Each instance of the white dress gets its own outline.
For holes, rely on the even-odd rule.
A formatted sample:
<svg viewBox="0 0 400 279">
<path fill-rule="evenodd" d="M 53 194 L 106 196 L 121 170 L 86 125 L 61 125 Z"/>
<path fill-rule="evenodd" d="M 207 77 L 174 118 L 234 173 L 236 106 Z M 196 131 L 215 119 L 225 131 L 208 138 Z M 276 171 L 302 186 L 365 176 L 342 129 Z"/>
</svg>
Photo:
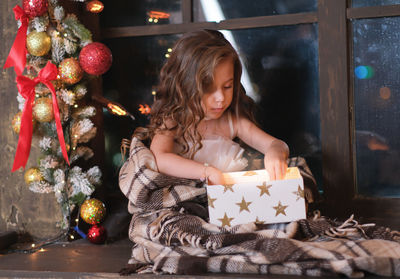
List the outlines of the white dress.
<svg viewBox="0 0 400 279">
<path fill-rule="evenodd" d="M 217 168 L 223 172 L 227 172 L 240 171 L 246 168 L 248 164 L 247 159 L 243 157 L 244 149 L 237 143 L 232 140 L 234 136 L 234 130 L 233 126 L 232 117 L 228 111 L 228 118 L 230 130 L 230 138 L 220 135 L 214 135 L 212 134 L 204 136 L 201 142 L 203 146 L 194 155 L 193 160 L 197 162 L 204 163 Z M 187 159 L 189 154 L 182 154 L 179 152 L 179 148 L 176 143 L 174 149 L 177 154 L 179 154 Z M 189 147 L 191 147 L 193 143 L 189 143 Z"/>
</svg>

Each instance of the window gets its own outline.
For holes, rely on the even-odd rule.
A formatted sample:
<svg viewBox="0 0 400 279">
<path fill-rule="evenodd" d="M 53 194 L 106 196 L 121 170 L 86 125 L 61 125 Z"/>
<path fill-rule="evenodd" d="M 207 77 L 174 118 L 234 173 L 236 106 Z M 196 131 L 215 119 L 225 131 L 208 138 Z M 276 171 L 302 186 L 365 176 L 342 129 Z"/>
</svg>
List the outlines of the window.
<svg viewBox="0 0 400 279">
<path fill-rule="evenodd" d="M 305 157 L 318 181 L 325 199 L 321 208 L 324 214 L 334 216 L 348 216 L 353 213 L 381 224 L 400 227 L 400 219 L 376 209 L 382 206 L 388 213 L 400 207 L 398 187 L 398 137 L 399 109 L 398 59 L 399 53 L 396 30 L 400 14 L 400 0 L 390 0 L 348 1 L 344 0 L 254 1 L 249 2 L 221 0 L 217 1 L 188 0 L 172 1 L 167 7 L 163 1 L 119 1 L 119 9 L 115 7 L 101 16 L 103 38 L 114 54 L 114 65 L 104 77 L 104 96 L 122 104 L 136 117 L 135 121 L 118 119 L 110 115 L 105 115 L 106 125 L 105 129 L 107 149 L 106 158 L 117 158 L 109 164 L 114 170 L 114 180 L 117 175 L 119 144 L 122 137 L 130 137 L 134 128 L 145 124 L 149 117 L 139 112 L 141 105 L 152 105 L 152 91 L 157 83 L 158 72 L 168 55 L 168 49 L 183 32 L 199 29 L 215 29 L 223 31 L 240 54 L 245 70 L 243 82 L 247 91 L 257 102 L 259 109 L 257 116 L 258 120 L 266 131 L 288 142 L 292 156 L 300 155 Z M 148 10 L 174 14 L 168 20 L 156 23 L 148 21 Z M 104 2 L 106 7 L 117 6 L 109 0 Z M 372 149 L 367 145 L 370 138 Z M 123 131 L 117 135 L 116 130 Z"/>
<path fill-rule="evenodd" d="M 400 136 L 400 131 L 392 128 L 399 126 L 400 120 L 400 50 L 398 44 L 399 37 L 398 28 L 400 21 L 400 17 L 387 17 L 375 19 L 360 19 L 352 22 L 353 36 L 354 92 L 355 140 L 357 184 L 357 193 L 364 196 L 399 197 L 400 178 L 399 173 L 400 144 L 397 140 Z"/>
<path fill-rule="evenodd" d="M 103 41 L 111 50 L 113 54 L 113 66 L 107 73 L 103 75 L 103 95 L 110 100 L 119 103 L 135 117 L 135 120 L 129 117 L 118 117 L 104 110 L 104 126 L 106 158 L 105 162 L 106 168 L 109 172 L 108 176 L 109 180 L 106 184 L 110 187 L 117 187 L 117 183 L 118 171 L 122 164 L 122 158 L 120 152 L 120 145 L 123 138 L 130 139 L 135 128 L 139 126 L 145 126 L 148 122 L 148 108 L 152 105 L 154 96 L 152 94 L 154 87 L 158 81 L 158 75 L 169 49 L 177 39 L 179 35 L 158 35 L 156 36 L 150 36 L 130 37 L 107 40 Z"/>
<path fill-rule="evenodd" d="M 321 181 L 321 154 L 318 77 L 318 27 L 314 20 L 315 15 L 302 18 L 302 14 L 296 14 L 292 24 L 280 26 L 279 22 L 264 28 L 263 18 L 259 23 L 253 23 L 254 28 L 240 29 L 226 27 L 222 32 L 237 50 L 243 63 L 243 71 L 242 82 L 247 92 L 258 104 L 257 119 L 264 130 L 288 143 L 291 148 L 291 156 L 305 156 L 316 175 Z M 137 120 L 120 119 L 104 111 L 105 127 L 106 159 L 107 169 L 113 170 L 113 177 L 115 181 L 121 162 L 119 144 L 122 138 L 130 138 L 134 128 L 148 124 L 148 116 L 138 110 L 143 106 L 151 106 L 153 102 L 152 92 L 158 81 L 158 75 L 170 48 L 185 29 L 172 32 L 166 28 L 156 34 L 151 34 L 151 28 L 163 26 L 142 21 L 144 26 L 133 27 L 134 21 L 141 18 L 150 9 L 166 13 L 172 8 L 157 1 L 142 1 L 140 5 L 130 1 L 123 10 L 124 0 L 117 5 L 104 5 L 113 7 L 107 12 L 102 14 L 101 20 L 103 27 L 109 30 L 125 30 L 129 35 L 115 36 L 115 31 L 105 42 L 113 52 L 113 68 L 103 76 L 104 97 L 123 105 Z M 283 13 L 292 13 L 316 11 L 316 0 L 304 0 L 294 4 L 290 1 L 273 2 L 256 1 L 249 5 L 241 1 L 236 1 L 234 6 L 230 1 L 213 1 L 197 2 L 203 8 L 202 15 L 207 17 L 205 29 L 210 22 L 211 10 L 203 10 L 213 2 L 230 17 L 256 16 Z M 142 13 L 138 15 L 136 11 L 130 16 L 131 27 L 114 28 L 117 26 L 125 26 L 123 22 L 130 9 L 137 9 Z M 135 34 L 135 30 L 142 30 L 139 36 Z M 192 7 L 196 15 L 196 3 Z M 235 10 L 243 11 L 239 15 Z M 173 7 L 179 6 L 176 2 Z M 199 28 L 193 25 L 193 29 Z"/>
</svg>

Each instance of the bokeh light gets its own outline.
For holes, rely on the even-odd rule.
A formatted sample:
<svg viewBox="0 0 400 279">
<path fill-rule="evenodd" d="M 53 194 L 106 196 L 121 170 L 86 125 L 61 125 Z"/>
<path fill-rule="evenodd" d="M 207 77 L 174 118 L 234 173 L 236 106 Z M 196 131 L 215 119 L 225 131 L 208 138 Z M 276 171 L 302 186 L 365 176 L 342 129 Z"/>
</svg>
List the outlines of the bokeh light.
<svg viewBox="0 0 400 279">
<path fill-rule="evenodd" d="M 115 167 L 121 167 L 122 163 L 122 159 L 123 161 L 121 154 L 122 153 L 115 153 L 112 158 L 112 162 Z"/>
<path fill-rule="evenodd" d="M 381 87 L 379 91 L 380 96 L 383 100 L 387 100 L 389 99 L 391 95 L 391 91 L 390 88 L 386 87 Z"/>
<path fill-rule="evenodd" d="M 367 66 L 361 65 L 355 68 L 355 74 L 358 79 L 368 79 L 373 77 L 374 75 L 374 70 L 371 66 Z"/>
</svg>

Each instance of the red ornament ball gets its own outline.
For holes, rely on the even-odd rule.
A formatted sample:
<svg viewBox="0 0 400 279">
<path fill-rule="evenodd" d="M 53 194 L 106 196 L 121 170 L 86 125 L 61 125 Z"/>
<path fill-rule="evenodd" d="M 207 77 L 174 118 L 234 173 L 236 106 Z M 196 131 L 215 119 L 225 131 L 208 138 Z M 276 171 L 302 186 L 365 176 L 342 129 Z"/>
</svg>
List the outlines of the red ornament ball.
<svg viewBox="0 0 400 279">
<path fill-rule="evenodd" d="M 83 70 L 89 74 L 96 75 L 100 75 L 105 73 L 111 67 L 112 61 L 112 54 L 110 50 L 107 46 L 103 44 L 98 42 L 94 42 L 87 45 L 81 50 L 79 57 L 79 61 L 81 66 Z"/>
<path fill-rule="evenodd" d="M 22 2 L 24 12 L 31 18 L 35 17 L 40 16 L 47 12 L 48 8 L 48 0 L 23 0 L 23 4 Z"/>
<path fill-rule="evenodd" d="M 96 244 L 100 244 L 104 243 L 107 237 L 107 235 L 106 231 L 104 227 L 100 225 L 93 225 L 93 226 L 89 228 L 87 235 L 87 239 L 92 243 Z"/>
</svg>

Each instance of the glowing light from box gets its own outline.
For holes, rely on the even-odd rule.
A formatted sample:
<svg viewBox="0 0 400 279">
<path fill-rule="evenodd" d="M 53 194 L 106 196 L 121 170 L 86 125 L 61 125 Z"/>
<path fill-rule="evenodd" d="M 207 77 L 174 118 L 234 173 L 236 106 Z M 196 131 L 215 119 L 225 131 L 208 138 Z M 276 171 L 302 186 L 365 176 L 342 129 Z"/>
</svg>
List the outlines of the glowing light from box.
<svg viewBox="0 0 400 279">
<path fill-rule="evenodd" d="M 361 65 L 355 68 L 355 74 L 358 79 L 368 79 L 373 77 L 374 75 L 374 70 L 371 66 L 367 66 Z"/>
<path fill-rule="evenodd" d="M 201 6 L 207 21 L 213 21 L 218 22 L 226 19 L 223 13 L 220 5 L 217 0 L 200 0 Z M 246 67 L 241 57 L 240 58 L 243 69 L 241 80 L 242 84 L 246 91 L 246 94 L 252 98 L 257 103 L 259 99 L 259 95 L 256 94 Z M 225 30 L 219 30 L 238 52 L 238 46 L 233 36 L 231 31 Z"/>
</svg>

